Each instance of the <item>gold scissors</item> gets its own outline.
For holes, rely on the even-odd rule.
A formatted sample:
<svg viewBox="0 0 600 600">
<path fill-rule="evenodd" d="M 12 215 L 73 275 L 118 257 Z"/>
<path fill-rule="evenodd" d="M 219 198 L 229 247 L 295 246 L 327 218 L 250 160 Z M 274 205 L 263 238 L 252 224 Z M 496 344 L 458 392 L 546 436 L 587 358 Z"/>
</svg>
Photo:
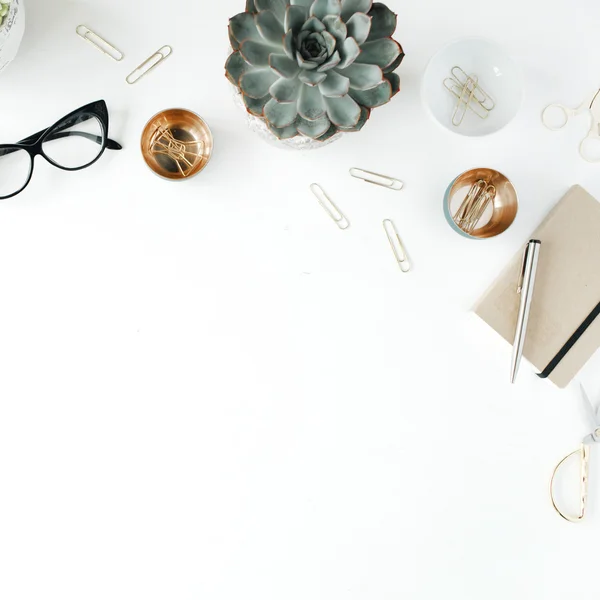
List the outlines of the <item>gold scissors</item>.
<svg viewBox="0 0 600 600">
<path fill-rule="evenodd" d="M 600 162 L 600 88 L 592 96 L 578 107 L 574 109 L 557 103 L 547 106 L 542 113 L 542 120 L 544 125 L 549 129 L 555 131 L 559 130 L 565 127 L 571 118 L 586 113 L 590 114 L 592 118 L 591 126 L 587 136 L 582 141 L 579 147 L 579 152 L 583 159 L 592 163 Z M 553 123 L 551 119 L 551 113 L 557 114 L 559 110 L 562 118 L 557 123 Z M 596 143 L 596 148 L 592 148 Z"/>
<path fill-rule="evenodd" d="M 600 443 L 600 406 L 595 407 L 590 400 L 582 384 L 580 387 L 585 412 L 593 428 L 591 433 L 584 438 L 579 449 L 566 456 L 555 468 L 551 480 L 550 491 L 552 503 L 554 508 L 559 515 L 566 520 L 573 523 L 580 522 L 585 518 L 588 498 L 589 469 L 590 455 L 592 444 L 596 443 Z M 570 516 L 564 513 L 558 505 L 554 492 L 555 478 L 562 467 L 572 456 L 580 455 L 581 465 L 581 480 L 580 511 L 578 516 Z"/>
</svg>

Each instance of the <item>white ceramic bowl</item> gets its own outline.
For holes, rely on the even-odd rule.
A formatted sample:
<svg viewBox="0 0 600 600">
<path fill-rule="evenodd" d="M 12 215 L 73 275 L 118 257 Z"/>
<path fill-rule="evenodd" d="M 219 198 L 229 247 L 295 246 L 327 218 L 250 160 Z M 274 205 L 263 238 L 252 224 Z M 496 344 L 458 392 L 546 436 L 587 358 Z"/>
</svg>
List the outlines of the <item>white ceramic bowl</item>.
<svg viewBox="0 0 600 600">
<path fill-rule="evenodd" d="M 502 48 L 494 43 L 480 38 L 466 38 L 448 44 L 436 53 L 427 66 L 422 83 L 422 98 L 425 105 L 436 121 L 452 132 L 471 137 L 488 135 L 497 132 L 508 124 L 516 115 L 521 105 L 522 97 L 522 82 L 518 67 Z M 460 127 L 451 124 L 458 99 L 444 87 L 444 80 L 451 75 L 451 70 L 458 65 L 469 75 L 477 76 L 479 84 L 493 99 L 496 105 L 484 121 L 468 110 Z"/>
</svg>

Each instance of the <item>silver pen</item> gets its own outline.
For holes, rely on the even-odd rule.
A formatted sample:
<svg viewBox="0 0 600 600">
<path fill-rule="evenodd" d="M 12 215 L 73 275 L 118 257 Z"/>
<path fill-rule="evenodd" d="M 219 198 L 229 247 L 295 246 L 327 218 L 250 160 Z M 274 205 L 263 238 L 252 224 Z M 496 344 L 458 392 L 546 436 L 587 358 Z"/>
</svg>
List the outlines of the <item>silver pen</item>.
<svg viewBox="0 0 600 600">
<path fill-rule="evenodd" d="M 541 241 L 537 240 L 530 240 L 527 245 L 525 250 L 521 274 L 517 290 L 521 297 L 517 323 L 513 348 L 511 371 L 511 383 L 515 383 L 517 375 L 523 354 L 532 302 L 541 246 Z"/>
</svg>

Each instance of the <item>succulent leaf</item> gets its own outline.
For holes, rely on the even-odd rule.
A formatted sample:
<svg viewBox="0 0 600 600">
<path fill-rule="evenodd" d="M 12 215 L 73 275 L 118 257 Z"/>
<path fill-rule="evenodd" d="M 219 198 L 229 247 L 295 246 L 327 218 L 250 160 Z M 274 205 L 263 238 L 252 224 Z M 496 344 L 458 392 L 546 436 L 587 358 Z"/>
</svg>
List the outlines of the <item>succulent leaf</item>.
<svg viewBox="0 0 600 600">
<path fill-rule="evenodd" d="M 318 119 L 312 120 L 308 120 L 301 118 L 299 118 L 296 125 L 298 132 L 313 139 L 317 139 L 320 138 L 328 132 L 331 126 L 331 124 L 327 116 L 323 116 Z"/>
<path fill-rule="evenodd" d="M 392 73 L 394 71 L 399 67 L 403 60 L 405 55 L 403 51 L 401 51 L 401 53 L 398 57 L 392 64 L 382 70 L 386 74 Z"/>
<path fill-rule="evenodd" d="M 356 40 L 357 43 L 360 47 L 366 41 L 369 35 L 371 27 L 371 18 L 363 13 L 356 13 L 348 20 L 347 25 L 348 35 Z"/>
<path fill-rule="evenodd" d="M 319 142 L 323 142 L 329 139 L 339 132 L 339 130 L 336 126 L 332 124 L 326 133 L 319 137 L 318 140 Z"/>
<path fill-rule="evenodd" d="M 350 79 L 340 74 L 334 70 L 333 70 L 325 74 L 326 78 L 323 82 L 319 84 L 319 89 L 323 96 L 328 97 L 342 97 L 348 94 L 350 86 Z"/>
<path fill-rule="evenodd" d="M 273 11 L 275 15 L 279 20 L 282 24 L 284 22 L 286 9 L 288 4 L 285 0 L 254 0 L 257 9 L 259 13 L 265 11 Z"/>
<path fill-rule="evenodd" d="M 327 109 L 327 113 L 331 122 L 339 127 L 355 127 L 359 120 L 361 113 L 361 106 L 353 99 L 350 94 L 339 98 L 325 98 L 325 102 Z"/>
<path fill-rule="evenodd" d="M 250 67 L 246 61 L 243 58 L 239 52 L 234 52 L 229 57 L 226 64 L 226 73 L 228 78 L 234 85 L 239 86 L 239 82 L 241 77 Z"/>
<path fill-rule="evenodd" d="M 256 67 L 264 67 L 269 66 L 269 59 L 274 49 L 269 45 L 251 40 L 247 40 L 241 44 L 239 52 L 247 63 Z"/>
<path fill-rule="evenodd" d="M 302 31 L 319 32 L 325 31 L 325 25 L 316 17 L 312 16 L 305 22 L 301 29 Z"/>
<path fill-rule="evenodd" d="M 368 13 L 372 20 L 371 29 L 368 40 L 369 41 L 393 36 L 397 26 L 397 15 L 394 13 L 384 4 L 376 2 L 374 3 L 370 12 Z"/>
<path fill-rule="evenodd" d="M 256 22 L 259 32 L 264 39 L 265 40 L 281 47 L 282 40 L 285 33 L 283 25 L 278 19 L 273 11 L 261 11 L 256 17 Z"/>
<path fill-rule="evenodd" d="M 319 65 L 315 62 L 314 62 L 304 59 L 304 58 L 298 51 L 296 55 L 298 63 L 298 64 L 302 70 L 303 69 L 309 70 L 316 69 Z"/>
<path fill-rule="evenodd" d="M 299 80 L 305 84 L 310 86 L 314 86 L 319 84 L 324 81 L 328 77 L 327 73 L 319 71 L 309 71 L 303 70 L 299 76 Z"/>
<path fill-rule="evenodd" d="M 327 31 L 335 37 L 337 41 L 341 43 L 345 40 L 348 35 L 348 31 L 346 25 L 339 16 L 328 16 L 322 21 L 325 26 Z"/>
<path fill-rule="evenodd" d="M 322 64 L 318 69 L 320 71 L 327 72 L 338 65 L 340 63 L 341 59 L 339 52 L 336 50 L 329 60 Z"/>
<path fill-rule="evenodd" d="M 338 69 L 338 72 L 345 77 L 349 79 L 350 88 L 358 90 L 368 90 L 373 88 L 383 81 L 383 72 L 379 66 L 371 64 L 362 64 L 357 62 L 342 70 Z"/>
<path fill-rule="evenodd" d="M 295 44 L 294 40 L 295 36 L 293 31 L 289 30 L 286 34 L 283 41 L 283 45 L 285 53 L 290 59 L 295 59 Z"/>
<path fill-rule="evenodd" d="M 378 107 L 389 102 L 392 96 L 392 87 L 390 81 L 384 79 L 379 85 L 369 90 L 362 91 L 350 89 L 349 95 L 362 106 L 370 108 Z"/>
<path fill-rule="evenodd" d="M 298 132 L 295 123 L 289 126 L 284 128 L 277 128 L 273 126 L 267 121 L 267 126 L 268 124 L 269 129 L 278 139 L 283 140 L 290 139 L 297 136 Z"/>
<path fill-rule="evenodd" d="M 293 78 L 299 73 L 300 69 L 297 61 L 288 58 L 288 56 L 272 54 L 269 59 L 269 64 L 272 70 L 274 71 L 283 78 Z"/>
<path fill-rule="evenodd" d="M 239 50 L 239 43 L 233 35 L 231 31 L 231 28 L 229 28 L 229 39 L 232 50 L 235 51 Z"/>
<path fill-rule="evenodd" d="M 276 100 L 283 103 L 289 103 L 296 102 L 299 96 L 302 83 L 298 78 L 290 79 L 286 79 L 282 78 L 277 81 L 271 86 L 269 91 L 271 96 Z"/>
<path fill-rule="evenodd" d="M 342 19 L 346 22 L 356 13 L 362 13 L 367 14 L 371 10 L 372 4 L 372 0 L 342 0 L 342 14 L 341 12 Z"/>
<path fill-rule="evenodd" d="M 333 35 L 326 31 L 324 31 L 321 35 L 324 41 L 327 57 L 330 57 L 336 49 L 336 39 Z"/>
<path fill-rule="evenodd" d="M 239 44 L 247 40 L 251 40 L 260 41 L 262 38 L 257 28 L 255 16 L 249 13 L 240 13 L 232 18 L 229 25 L 230 33 Z"/>
<path fill-rule="evenodd" d="M 390 82 L 392 89 L 392 96 L 396 95 L 400 90 L 400 77 L 395 73 L 388 73 L 383 76 Z"/>
<path fill-rule="evenodd" d="M 271 100 L 270 94 L 262 98 L 258 99 L 251 98 L 245 95 L 242 95 L 243 101 L 248 111 L 255 116 L 264 117 L 264 109 L 267 102 Z"/>
<path fill-rule="evenodd" d="M 274 126 L 280 128 L 287 127 L 296 121 L 297 114 L 296 104 L 293 102 L 283 103 L 279 102 L 273 98 L 266 104 L 264 113 L 267 120 Z"/>
<path fill-rule="evenodd" d="M 285 17 L 284 28 L 286 32 L 292 30 L 295 35 L 301 30 L 302 26 L 306 21 L 308 17 L 308 12 L 305 6 L 288 6 Z"/>
<path fill-rule="evenodd" d="M 298 104 L 298 114 L 306 120 L 311 121 L 319 119 L 324 116 L 326 111 L 325 106 L 324 99 L 318 88 L 306 85 L 304 85 L 301 91 L 300 98 Z"/>
<path fill-rule="evenodd" d="M 249 113 L 263 119 L 276 138 L 287 139 L 300 135 L 321 141 L 329 139 L 338 132 L 359 131 L 368 120 L 373 108 L 386 103 L 400 90 L 400 78 L 394 72 L 404 57 L 401 45 L 391 38 L 397 23 L 397 16 L 383 4 L 369 0 L 246 0 L 246 12 L 231 18 L 229 25 L 229 37 L 233 51 L 226 62 L 226 74 L 231 83 L 240 89 L 244 103 Z"/>
<path fill-rule="evenodd" d="M 342 69 L 346 68 L 350 65 L 357 59 L 361 52 L 360 48 L 357 43 L 353 38 L 349 37 L 340 45 L 338 45 L 338 50 L 340 54 L 341 58 L 338 68 Z"/>
<path fill-rule="evenodd" d="M 342 11 L 342 6 L 340 0 L 315 0 L 311 7 L 310 12 L 311 15 L 321 20 L 330 15 L 341 15 Z"/>
<path fill-rule="evenodd" d="M 391 38 L 384 38 L 364 43 L 361 48 L 361 55 L 357 58 L 357 62 L 363 63 L 374 64 L 378 65 L 383 69 L 394 63 L 402 53 L 402 49 L 398 43 Z"/>
<path fill-rule="evenodd" d="M 371 109 L 363 106 L 361 106 L 361 115 L 358 122 L 354 127 L 346 128 L 340 128 L 341 131 L 350 132 L 356 132 L 361 130 L 364 126 L 370 117 Z"/>
<path fill-rule="evenodd" d="M 262 98 L 268 94 L 271 86 L 279 77 L 269 69 L 256 69 L 247 72 L 242 75 L 240 79 L 240 88 L 244 95 L 257 99 Z"/>
</svg>

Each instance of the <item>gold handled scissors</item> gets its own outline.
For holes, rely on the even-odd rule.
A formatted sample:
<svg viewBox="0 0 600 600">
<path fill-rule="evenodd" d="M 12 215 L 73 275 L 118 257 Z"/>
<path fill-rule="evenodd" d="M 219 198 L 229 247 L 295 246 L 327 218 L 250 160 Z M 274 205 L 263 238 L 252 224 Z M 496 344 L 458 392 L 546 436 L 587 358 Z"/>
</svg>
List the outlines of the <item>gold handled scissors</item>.
<svg viewBox="0 0 600 600">
<path fill-rule="evenodd" d="M 596 407 L 592 404 L 582 384 L 581 386 L 581 393 L 584 405 L 584 409 L 593 428 L 592 432 L 584 438 L 579 449 L 571 453 L 561 460 L 554 470 L 551 481 L 550 488 L 551 499 L 554 508 L 559 515 L 566 520 L 573 523 L 582 521 L 586 515 L 588 495 L 590 452 L 593 444 L 600 443 L 600 406 Z M 554 493 L 556 476 L 566 462 L 572 457 L 578 455 L 580 456 L 581 464 L 580 497 L 580 511 L 578 515 L 574 516 L 568 515 L 559 507 Z"/>
<path fill-rule="evenodd" d="M 571 118 L 586 113 L 591 114 L 592 122 L 588 134 L 582 141 L 579 148 L 579 152 L 583 159 L 591 163 L 600 162 L 600 88 L 591 97 L 576 108 L 572 108 L 559 104 L 552 104 L 546 107 L 542 114 L 542 120 L 544 125 L 549 129 L 555 131 L 559 130 L 565 127 Z M 556 115 L 559 110 L 562 118 L 557 123 L 553 123 L 550 117 L 552 112 Z M 598 151 L 592 148 L 593 144 L 597 144 Z"/>
</svg>

